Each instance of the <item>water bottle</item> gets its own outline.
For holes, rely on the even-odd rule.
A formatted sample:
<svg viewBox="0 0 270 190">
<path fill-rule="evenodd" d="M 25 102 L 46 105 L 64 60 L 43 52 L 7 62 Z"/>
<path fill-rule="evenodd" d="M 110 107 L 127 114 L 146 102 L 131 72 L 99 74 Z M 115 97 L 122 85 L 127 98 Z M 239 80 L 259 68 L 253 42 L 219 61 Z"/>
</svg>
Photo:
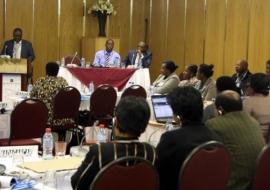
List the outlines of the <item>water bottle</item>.
<svg viewBox="0 0 270 190">
<path fill-rule="evenodd" d="M 27 91 L 29 94 L 32 90 L 33 86 L 30 82 L 27 86 Z"/>
<path fill-rule="evenodd" d="M 149 96 L 150 98 L 153 94 L 154 96 L 155 87 L 152 85 L 150 85 L 149 88 L 149 94 L 148 92 Z"/>
<path fill-rule="evenodd" d="M 91 96 L 94 91 L 94 84 L 92 80 L 89 84 L 89 92 Z"/>
<path fill-rule="evenodd" d="M 174 127 L 172 123 L 172 121 L 173 120 L 169 119 L 166 121 L 165 128 L 166 131 L 170 131 L 174 129 Z"/>
<path fill-rule="evenodd" d="M 101 142 L 106 142 L 107 140 L 107 138 L 105 126 L 104 124 L 100 124 L 97 131 L 96 136 L 96 142 L 100 143 Z"/>
<path fill-rule="evenodd" d="M 53 151 L 54 143 L 53 136 L 51 132 L 51 128 L 46 128 L 45 135 L 44 133 L 42 141 L 43 145 L 43 159 L 52 159 L 53 157 Z"/>
<path fill-rule="evenodd" d="M 62 56 L 60 64 L 62 67 L 65 66 L 65 58 L 63 57 Z"/>
<path fill-rule="evenodd" d="M 81 67 L 83 68 L 87 67 L 86 66 L 85 58 L 81 58 Z"/>
</svg>

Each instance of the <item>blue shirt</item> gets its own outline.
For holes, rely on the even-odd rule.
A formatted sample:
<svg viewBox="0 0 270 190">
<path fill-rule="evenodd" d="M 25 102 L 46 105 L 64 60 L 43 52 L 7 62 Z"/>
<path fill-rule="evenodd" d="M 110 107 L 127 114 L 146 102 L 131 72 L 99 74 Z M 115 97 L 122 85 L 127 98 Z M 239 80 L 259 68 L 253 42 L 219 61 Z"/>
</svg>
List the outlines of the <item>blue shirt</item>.
<svg viewBox="0 0 270 190">
<path fill-rule="evenodd" d="M 101 67 L 120 67 L 120 55 L 116 52 L 114 51 L 110 52 L 110 53 L 105 50 L 101 50 L 96 52 L 95 57 L 93 64 L 94 66 Z"/>
</svg>

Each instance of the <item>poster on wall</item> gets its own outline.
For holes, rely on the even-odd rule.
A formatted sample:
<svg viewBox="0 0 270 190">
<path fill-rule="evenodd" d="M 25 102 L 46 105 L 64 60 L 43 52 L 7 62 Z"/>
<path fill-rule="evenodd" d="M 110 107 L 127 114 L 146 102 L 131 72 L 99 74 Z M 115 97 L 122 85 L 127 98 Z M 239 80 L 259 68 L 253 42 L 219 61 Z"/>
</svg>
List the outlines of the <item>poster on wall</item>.
<svg viewBox="0 0 270 190">
<path fill-rule="evenodd" d="M 16 95 L 16 92 L 21 91 L 21 75 L 19 74 L 3 74 L 2 77 L 2 100 L 3 102 L 7 102 L 8 105 L 7 108 L 12 108 L 13 106 L 12 96 L 13 97 L 17 96 Z"/>
</svg>

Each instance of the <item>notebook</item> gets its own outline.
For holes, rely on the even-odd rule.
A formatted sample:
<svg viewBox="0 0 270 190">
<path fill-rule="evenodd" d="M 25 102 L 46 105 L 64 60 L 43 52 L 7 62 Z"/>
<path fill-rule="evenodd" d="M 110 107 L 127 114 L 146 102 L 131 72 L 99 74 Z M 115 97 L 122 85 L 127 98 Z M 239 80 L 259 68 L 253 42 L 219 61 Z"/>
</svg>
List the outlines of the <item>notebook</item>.
<svg viewBox="0 0 270 190">
<path fill-rule="evenodd" d="M 153 95 L 151 98 L 153 110 L 156 121 L 160 123 L 166 123 L 166 121 L 171 120 L 172 122 L 173 118 L 173 113 L 171 107 L 167 102 L 167 100 L 166 95 Z"/>
</svg>

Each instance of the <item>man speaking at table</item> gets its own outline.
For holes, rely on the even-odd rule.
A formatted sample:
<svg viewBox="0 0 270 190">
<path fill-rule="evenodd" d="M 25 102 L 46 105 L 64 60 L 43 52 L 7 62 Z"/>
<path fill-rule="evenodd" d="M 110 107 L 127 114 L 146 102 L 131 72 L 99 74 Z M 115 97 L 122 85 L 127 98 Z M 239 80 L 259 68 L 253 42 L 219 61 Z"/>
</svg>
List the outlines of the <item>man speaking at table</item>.
<svg viewBox="0 0 270 190">
<path fill-rule="evenodd" d="M 114 42 L 112 39 L 108 39 L 105 44 L 105 50 L 101 50 L 96 52 L 95 57 L 93 64 L 94 67 L 120 67 L 120 60 L 121 62 L 120 56 L 117 52 L 113 50 L 114 46 Z"/>
<path fill-rule="evenodd" d="M 22 33 L 23 33 L 21 28 L 15 28 L 13 31 L 13 39 L 11 40 L 6 41 L 4 44 L 4 46 L 1 52 L 1 55 L 7 55 L 11 57 L 11 58 L 22 59 L 20 58 L 27 59 L 28 67 L 28 78 L 31 78 L 32 81 L 33 65 L 32 63 L 35 58 L 34 50 L 33 49 L 31 42 L 22 39 Z"/>
</svg>

